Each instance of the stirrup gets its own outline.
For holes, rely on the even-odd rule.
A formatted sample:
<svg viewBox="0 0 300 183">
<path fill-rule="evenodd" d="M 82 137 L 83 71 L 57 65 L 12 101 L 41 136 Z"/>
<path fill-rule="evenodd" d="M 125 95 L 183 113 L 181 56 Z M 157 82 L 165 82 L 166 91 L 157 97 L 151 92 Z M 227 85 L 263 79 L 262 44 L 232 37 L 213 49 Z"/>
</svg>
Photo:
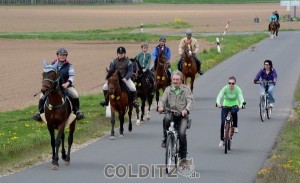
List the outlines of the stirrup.
<svg viewBox="0 0 300 183">
<path fill-rule="evenodd" d="M 133 106 L 133 107 L 138 108 L 139 106 L 138 100 L 137 102 L 136 100 L 132 102 Z"/>
<path fill-rule="evenodd" d="M 98 104 L 103 107 L 108 106 L 108 102 L 104 101 L 102 101 Z"/>
<path fill-rule="evenodd" d="M 40 116 L 40 112 L 36 112 L 32 117 L 33 119 L 39 122 L 42 122 L 42 118 Z"/>
<path fill-rule="evenodd" d="M 82 112 L 78 111 L 76 113 L 76 118 L 77 120 L 81 120 L 81 119 L 85 118 L 85 116 Z"/>
</svg>

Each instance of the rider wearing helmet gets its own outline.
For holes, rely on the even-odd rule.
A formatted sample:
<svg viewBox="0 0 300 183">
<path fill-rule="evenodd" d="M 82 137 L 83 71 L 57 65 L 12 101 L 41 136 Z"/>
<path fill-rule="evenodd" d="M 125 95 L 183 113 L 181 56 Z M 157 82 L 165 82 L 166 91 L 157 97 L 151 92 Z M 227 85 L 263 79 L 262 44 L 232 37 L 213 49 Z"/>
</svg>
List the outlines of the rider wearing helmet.
<svg viewBox="0 0 300 183">
<path fill-rule="evenodd" d="M 85 117 L 83 113 L 79 110 L 80 108 L 79 96 L 77 91 L 76 90 L 73 85 L 75 73 L 74 69 L 72 64 L 67 60 L 68 52 L 65 48 L 61 48 L 56 51 L 57 59 L 55 59 L 52 63 L 53 66 L 57 62 L 57 66 L 56 70 L 58 71 L 60 79 L 58 83 L 62 83 L 61 87 L 66 90 L 71 97 L 72 102 L 72 106 L 74 114 L 76 114 L 76 119 L 79 120 L 84 118 Z M 40 116 L 44 111 L 44 105 L 46 96 L 42 94 L 40 96 L 38 110 L 40 110 L 33 115 L 33 119 L 37 121 L 41 121 L 41 117 Z"/>
<path fill-rule="evenodd" d="M 161 36 L 159 40 L 159 45 L 156 46 L 152 52 L 152 58 L 154 61 L 154 70 L 156 70 L 158 57 L 160 52 L 164 52 L 166 56 L 168 62 L 170 61 L 171 55 L 171 51 L 166 45 L 166 38 L 163 36 Z M 167 72 L 169 80 L 168 83 L 171 84 L 171 72 L 169 68 L 167 71 Z"/>
<path fill-rule="evenodd" d="M 184 47 L 187 42 L 190 42 L 192 47 L 192 52 L 190 53 L 194 60 L 195 60 L 197 67 L 197 72 L 201 75 L 205 73 L 201 71 L 201 61 L 198 59 L 197 54 L 198 50 L 199 52 L 199 45 L 197 39 L 193 38 L 192 35 L 192 31 L 191 29 L 187 29 L 186 33 L 186 37 L 182 38 L 179 45 L 179 50 L 180 58 L 178 64 L 178 70 L 182 71 L 180 70 L 182 69 L 181 67 L 183 62 L 182 58 L 183 50 Z"/>
<path fill-rule="evenodd" d="M 117 48 L 117 58 L 114 59 L 111 63 L 109 67 L 108 72 L 113 72 L 116 70 L 117 70 L 121 73 L 122 79 L 122 81 L 126 84 L 130 91 L 129 98 L 131 98 L 133 102 L 133 106 L 136 108 L 140 107 L 139 106 L 139 104 L 137 100 L 136 99 L 136 88 L 134 84 L 131 79 L 133 71 L 133 65 L 131 61 L 126 57 L 126 49 L 122 46 Z M 103 87 L 103 91 L 105 99 L 105 101 L 101 101 L 100 104 L 102 106 L 108 106 L 109 100 L 108 89 L 108 85 L 106 82 Z"/>
<path fill-rule="evenodd" d="M 149 44 L 147 42 L 143 42 L 141 45 L 141 47 L 142 51 L 136 56 L 136 59 L 141 67 L 143 72 L 147 75 L 146 76 L 149 80 L 151 85 L 154 86 L 154 77 L 150 70 L 151 60 L 151 55 L 148 51 Z"/>
</svg>

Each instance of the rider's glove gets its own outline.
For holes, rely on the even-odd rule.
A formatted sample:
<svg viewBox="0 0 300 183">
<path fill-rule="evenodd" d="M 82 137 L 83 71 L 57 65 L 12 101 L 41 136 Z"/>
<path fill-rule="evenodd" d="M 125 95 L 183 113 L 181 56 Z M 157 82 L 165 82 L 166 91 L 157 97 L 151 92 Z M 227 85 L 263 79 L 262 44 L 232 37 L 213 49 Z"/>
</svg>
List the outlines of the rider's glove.
<svg viewBox="0 0 300 183">
<path fill-rule="evenodd" d="M 141 70 L 144 72 L 146 72 L 146 69 Z"/>
<path fill-rule="evenodd" d="M 189 54 L 192 55 L 192 51 L 189 51 Z"/>
</svg>

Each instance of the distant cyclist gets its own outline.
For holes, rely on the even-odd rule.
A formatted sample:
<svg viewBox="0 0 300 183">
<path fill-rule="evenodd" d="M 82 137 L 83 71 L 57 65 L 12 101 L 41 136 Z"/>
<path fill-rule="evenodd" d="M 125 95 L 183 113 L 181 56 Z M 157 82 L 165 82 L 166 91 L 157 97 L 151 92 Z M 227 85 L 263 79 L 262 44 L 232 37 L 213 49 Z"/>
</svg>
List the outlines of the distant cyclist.
<svg viewBox="0 0 300 183">
<path fill-rule="evenodd" d="M 228 84 L 223 87 L 219 93 L 216 100 L 217 107 L 221 108 L 223 106 L 222 105 L 227 107 L 238 106 L 237 108 L 233 108 L 232 113 L 233 120 L 233 124 L 235 131 L 235 133 L 238 133 L 238 115 L 237 113 L 242 106 L 244 101 L 242 91 L 239 86 L 236 85 L 236 79 L 234 76 L 230 76 L 229 79 Z M 221 113 L 221 121 L 220 138 L 221 140 L 218 147 L 222 147 L 224 143 L 224 137 L 223 139 L 224 133 L 224 125 L 225 121 L 226 113 L 227 112 L 225 108 L 222 108 Z M 221 104 L 221 100 L 223 97 L 223 104 Z"/>
<path fill-rule="evenodd" d="M 275 100 L 273 95 L 273 91 L 276 83 L 277 81 L 277 73 L 275 69 L 273 67 L 272 61 L 270 60 L 265 60 L 264 63 L 264 68 L 260 69 L 255 77 L 253 82 L 255 83 L 261 79 L 261 80 L 265 81 L 269 81 L 274 82 L 269 84 L 268 93 L 269 97 L 270 107 L 274 107 L 274 104 Z M 261 85 L 260 88 L 260 94 L 261 96 L 264 95 L 265 91 L 264 85 Z"/>
<path fill-rule="evenodd" d="M 166 147 L 166 141 L 167 133 L 166 131 L 170 125 L 170 123 L 172 120 L 180 126 L 178 126 L 179 138 L 179 142 L 180 146 L 179 153 L 181 159 L 185 159 L 187 154 L 187 140 L 186 135 L 187 123 L 189 119 L 189 115 L 194 101 L 190 88 L 183 84 L 182 85 L 183 76 L 180 71 L 177 70 L 172 72 L 172 85 L 167 87 L 164 92 L 159 104 L 158 108 L 158 112 L 163 112 L 166 107 L 172 110 L 180 111 L 182 115 L 178 117 L 175 117 L 167 113 L 163 120 L 163 132 L 164 136 L 163 141 L 161 146 L 164 148 Z"/>
</svg>

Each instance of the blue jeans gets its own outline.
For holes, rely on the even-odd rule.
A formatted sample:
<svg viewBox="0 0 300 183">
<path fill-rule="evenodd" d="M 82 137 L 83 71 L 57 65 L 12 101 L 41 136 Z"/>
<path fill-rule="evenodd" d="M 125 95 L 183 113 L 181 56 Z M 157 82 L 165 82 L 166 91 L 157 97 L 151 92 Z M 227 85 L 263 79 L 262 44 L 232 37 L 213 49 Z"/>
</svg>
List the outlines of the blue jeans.
<svg viewBox="0 0 300 183">
<path fill-rule="evenodd" d="M 270 84 L 268 90 L 269 99 L 269 103 L 274 103 L 275 101 L 274 97 L 273 96 L 273 92 L 275 85 L 274 84 Z M 260 94 L 261 96 L 264 95 L 265 91 L 265 87 L 262 85 L 260 85 Z"/>
<path fill-rule="evenodd" d="M 222 108 L 221 111 L 221 125 L 220 134 L 220 138 L 223 142 L 224 138 L 224 129 L 225 119 L 227 114 L 227 110 L 226 108 Z M 239 110 L 239 108 L 233 108 L 231 112 L 232 113 L 233 121 L 233 125 L 234 127 L 238 127 L 238 117 L 237 113 Z"/>
</svg>

